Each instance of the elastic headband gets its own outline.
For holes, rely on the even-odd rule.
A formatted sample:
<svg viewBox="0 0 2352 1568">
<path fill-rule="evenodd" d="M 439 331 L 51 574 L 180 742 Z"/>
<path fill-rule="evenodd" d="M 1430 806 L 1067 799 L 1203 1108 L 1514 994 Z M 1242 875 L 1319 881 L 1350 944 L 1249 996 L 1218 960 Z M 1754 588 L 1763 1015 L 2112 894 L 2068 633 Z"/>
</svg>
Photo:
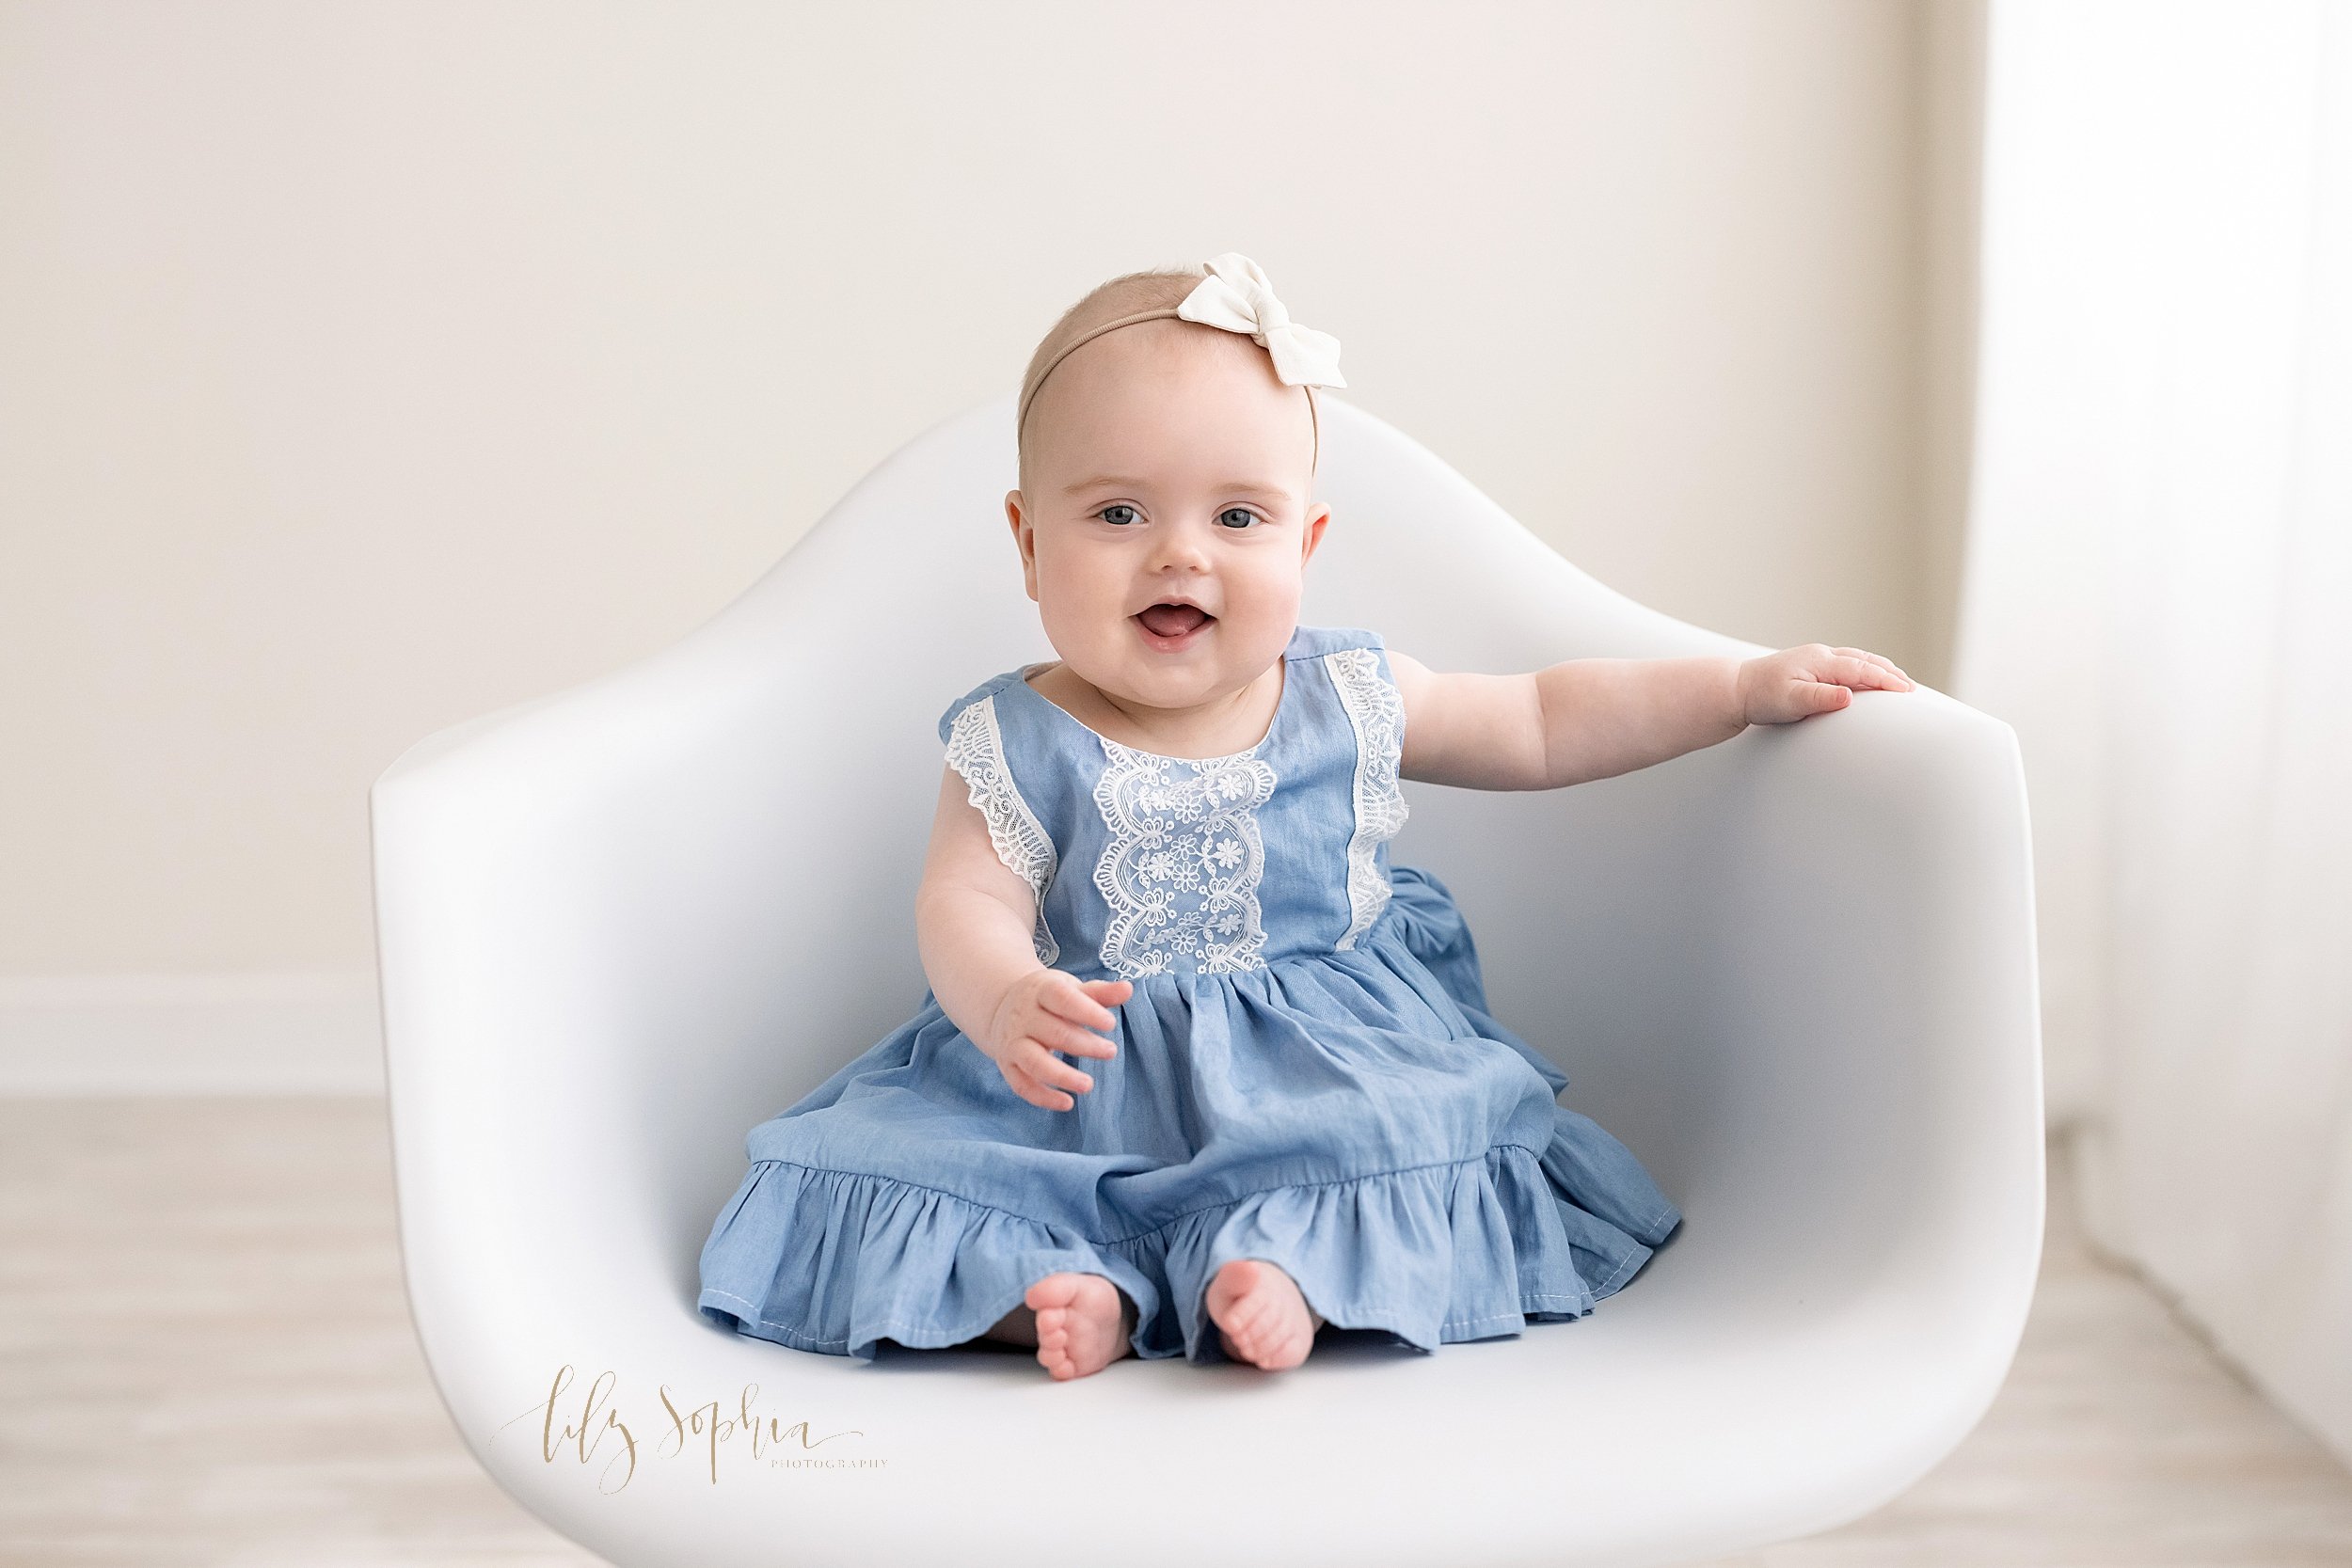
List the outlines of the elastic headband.
<svg viewBox="0 0 2352 1568">
<path fill-rule="evenodd" d="M 1319 417 L 1314 390 L 1317 386 L 1345 387 L 1337 366 L 1342 344 L 1333 336 L 1295 324 L 1258 264 L 1244 255 L 1229 251 L 1206 262 L 1207 275 L 1181 304 L 1135 312 L 1095 326 L 1061 348 L 1039 373 L 1017 411 L 1016 438 L 1025 427 L 1026 414 L 1052 371 L 1074 350 L 1106 332 L 1154 319 L 1178 318 L 1246 335 L 1270 354 L 1279 381 L 1307 388 L 1314 440 L 1311 469 L 1319 459 Z"/>
</svg>

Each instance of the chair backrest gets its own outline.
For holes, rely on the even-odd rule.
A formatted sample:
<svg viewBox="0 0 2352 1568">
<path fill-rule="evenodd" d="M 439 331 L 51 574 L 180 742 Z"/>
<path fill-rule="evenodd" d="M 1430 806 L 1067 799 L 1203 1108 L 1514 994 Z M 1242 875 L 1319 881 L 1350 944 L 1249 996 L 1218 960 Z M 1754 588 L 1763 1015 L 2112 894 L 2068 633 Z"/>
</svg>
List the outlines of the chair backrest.
<svg viewBox="0 0 2352 1568">
<path fill-rule="evenodd" d="M 865 802 L 885 801 L 893 830 L 865 843 L 826 884 L 835 911 L 856 902 L 855 951 L 888 956 L 883 973 L 903 989 L 877 998 L 864 1026 L 807 1046 L 786 1085 L 813 1084 L 909 1011 L 923 984 L 914 958 L 911 904 L 941 764 L 933 721 L 950 700 L 990 673 L 1055 656 L 1025 592 L 1001 499 L 1016 483 L 1009 397 L 977 407 L 917 436 L 867 477 L 704 633 L 756 666 L 795 668 L 810 689 L 792 696 L 801 742 L 827 757 L 809 781 L 818 823 L 845 822 Z M 1641 606 L 1576 568 L 1434 454 L 1394 427 L 1340 399 L 1325 399 L 1317 493 L 1334 514 L 1308 572 L 1302 619 L 1309 624 L 1367 626 L 1434 668 L 1512 673 L 1584 656 L 1655 657 L 1757 650 Z M 1462 896 L 1479 938 L 1510 954 L 1513 921 L 1546 918 L 1546 890 L 1509 832 L 1523 817 L 1558 817 L 1560 801 L 1474 800 L 1470 792 L 1406 783 L 1412 819 L 1391 849 L 1395 862 L 1428 864 Z M 1540 1006 L 1546 996 L 1498 972 L 1497 996 Z"/>
</svg>

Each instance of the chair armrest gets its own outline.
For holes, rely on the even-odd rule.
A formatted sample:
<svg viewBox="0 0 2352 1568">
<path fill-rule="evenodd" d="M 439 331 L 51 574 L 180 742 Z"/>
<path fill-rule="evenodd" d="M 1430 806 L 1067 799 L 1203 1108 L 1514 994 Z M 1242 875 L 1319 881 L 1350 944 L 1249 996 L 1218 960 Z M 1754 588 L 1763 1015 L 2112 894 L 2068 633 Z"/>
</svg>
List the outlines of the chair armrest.
<svg viewBox="0 0 2352 1568">
<path fill-rule="evenodd" d="M 379 780 L 370 796 L 388 1087 L 411 1303 L 425 1338 L 609 1308 L 611 1259 L 659 1259 L 678 1300 L 691 1303 L 696 1250 L 723 1197 L 741 1179 L 744 1133 L 914 1009 L 925 989 L 910 919 L 935 783 L 936 738 L 918 721 L 888 738 L 906 765 L 844 771 L 807 765 L 805 751 L 840 715 L 811 713 L 810 649 L 761 647 L 694 639 L 603 679 L 422 743 Z"/>
<path fill-rule="evenodd" d="M 1983 1414 L 2012 1359 L 2038 1270 L 2042 1217 L 2042 1117 L 2029 846 L 2022 769 L 2009 727 L 1924 688 L 1910 693 L 1860 693 L 1850 708 L 1788 726 L 1754 728 L 1727 743 L 1629 775 L 1556 791 L 1500 795 L 1412 784 L 1414 847 L 1395 858 L 1433 868 L 1454 887 L 1475 933 L 1494 1013 L 1569 1072 L 1562 1102 L 1597 1117 L 1639 1154 L 1687 1216 L 1635 1304 L 1662 1334 L 1735 1313 L 1758 1335 L 1809 1333 L 1825 1307 L 1887 1350 L 1877 1374 L 1904 1420 L 1889 1430 L 1881 1501 L 1939 1459 Z"/>
</svg>

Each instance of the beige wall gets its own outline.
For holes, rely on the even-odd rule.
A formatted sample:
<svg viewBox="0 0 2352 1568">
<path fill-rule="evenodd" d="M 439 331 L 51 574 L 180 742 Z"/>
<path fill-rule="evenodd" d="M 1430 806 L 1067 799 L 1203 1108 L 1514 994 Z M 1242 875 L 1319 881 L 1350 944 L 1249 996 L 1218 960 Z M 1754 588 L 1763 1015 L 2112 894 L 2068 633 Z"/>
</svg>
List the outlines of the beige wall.
<svg viewBox="0 0 2352 1568">
<path fill-rule="evenodd" d="M 592 7 L 485 5 L 0 6 L 0 976 L 362 972 L 371 961 L 365 796 L 371 779 L 423 734 L 644 656 L 718 610 L 866 469 L 930 422 L 1015 385 L 1031 344 L 1072 297 L 1113 271 L 1238 247 L 1262 261 L 1303 320 L 1343 339 L 1349 398 L 1418 436 L 1581 565 L 1663 610 L 1763 641 L 1857 641 L 1940 676 L 1964 474 L 1973 8 L 1872 0 L 1744 0 L 1724 4 Z"/>
</svg>

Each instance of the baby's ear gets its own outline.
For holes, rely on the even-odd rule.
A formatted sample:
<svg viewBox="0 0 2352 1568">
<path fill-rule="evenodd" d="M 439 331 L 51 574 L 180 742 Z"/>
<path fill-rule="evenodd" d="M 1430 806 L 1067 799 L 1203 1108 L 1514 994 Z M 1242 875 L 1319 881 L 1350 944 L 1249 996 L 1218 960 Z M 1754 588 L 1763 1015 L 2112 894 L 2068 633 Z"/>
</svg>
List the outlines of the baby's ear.
<svg viewBox="0 0 2352 1568">
<path fill-rule="evenodd" d="M 1005 499 L 1006 513 L 1023 565 L 1025 591 L 1033 601 L 1038 598 L 1034 559 L 1034 529 L 1025 526 L 1025 502 L 1022 491 L 1016 488 L 1008 492 Z"/>
<path fill-rule="evenodd" d="M 1302 556 L 1302 564 L 1312 556 L 1330 518 L 1331 509 L 1327 503 L 1316 502 L 1310 507 L 1305 518 L 1305 545 Z"/>
</svg>

